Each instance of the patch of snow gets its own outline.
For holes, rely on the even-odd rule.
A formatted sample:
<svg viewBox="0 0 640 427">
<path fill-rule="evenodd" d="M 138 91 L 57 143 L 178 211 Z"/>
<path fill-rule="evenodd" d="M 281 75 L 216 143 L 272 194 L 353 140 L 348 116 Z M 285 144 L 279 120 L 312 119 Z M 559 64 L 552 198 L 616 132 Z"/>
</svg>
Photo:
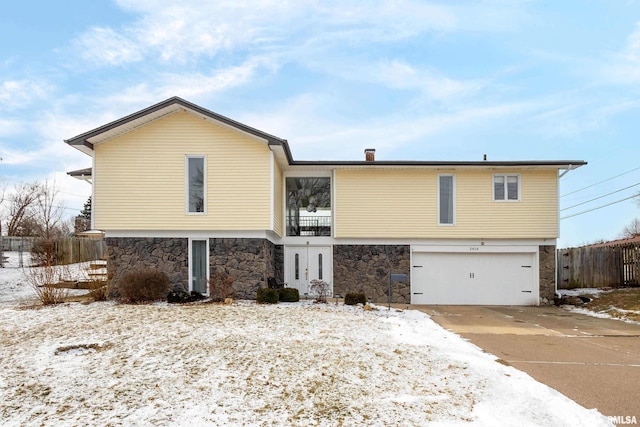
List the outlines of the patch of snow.
<svg viewBox="0 0 640 427">
<path fill-rule="evenodd" d="M 569 306 L 561 306 L 565 309 L 569 311 L 593 317 L 611 319 L 621 321 L 632 324 L 640 324 L 640 322 L 620 317 L 613 316 L 607 312 L 598 311 L 598 312 L 587 309 L 583 307 Z M 611 307 L 611 310 L 622 312 L 626 312 L 637 313 L 637 311 L 624 310 Z"/>
<path fill-rule="evenodd" d="M 584 307 L 578 307 L 570 305 L 562 305 L 563 308 L 569 311 L 594 317 L 617 320 L 632 324 L 640 324 L 640 322 L 624 318 L 625 317 L 617 317 L 610 314 L 610 312 L 631 313 L 640 314 L 640 312 L 633 310 L 626 310 L 611 306 L 607 311 L 598 311 L 598 312 L 590 310 Z M 616 289 L 610 288 L 578 288 L 574 289 L 559 289 L 558 292 L 565 296 L 592 295 L 595 299 L 600 295 L 614 291 Z"/>
<path fill-rule="evenodd" d="M 337 304 L 314 304 L 309 302 L 269 305 L 241 302 L 230 305 L 201 304 L 187 305 L 121 305 L 111 302 L 87 304 L 66 304 L 35 309 L 0 306 L 0 361 L 0 416 L 5 426 L 36 425 L 105 425 L 336 426 L 436 425 L 600 426 L 613 425 L 595 409 L 587 409 L 514 368 L 496 362 L 496 358 L 436 324 L 426 315 L 418 311 L 377 309 L 372 311 Z"/>
<path fill-rule="evenodd" d="M 558 289 L 557 292 L 564 296 L 576 296 L 588 294 L 596 297 L 601 294 L 610 292 L 614 289 L 606 288 L 607 289 L 598 288 L 576 288 L 574 289 Z"/>
<path fill-rule="evenodd" d="M 3 255 L 8 258 L 4 264 L 4 268 L 0 268 L 0 305 L 6 304 L 27 303 L 35 302 L 35 293 L 32 287 L 25 278 L 25 268 L 19 267 L 19 252 L 3 252 Z M 29 266 L 30 262 L 30 253 L 23 253 L 23 266 Z"/>
<path fill-rule="evenodd" d="M 20 261 L 20 256 L 19 252 L 5 252 L 3 253 L 7 260 L 4 264 L 4 268 L 0 268 L 0 305 L 31 304 L 37 303 L 36 294 L 32 285 L 28 280 L 27 276 L 32 269 L 38 269 L 38 267 L 30 267 L 31 260 L 30 253 L 26 252 L 22 253 L 22 264 Z M 80 263 L 55 267 L 56 271 L 56 276 L 58 280 L 72 280 L 76 281 L 89 279 L 89 268 L 90 262 Z M 88 290 L 80 289 L 71 289 L 66 293 L 70 296 L 80 296 L 88 293 Z M 92 273 L 106 274 L 106 269 L 91 270 Z"/>
</svg>

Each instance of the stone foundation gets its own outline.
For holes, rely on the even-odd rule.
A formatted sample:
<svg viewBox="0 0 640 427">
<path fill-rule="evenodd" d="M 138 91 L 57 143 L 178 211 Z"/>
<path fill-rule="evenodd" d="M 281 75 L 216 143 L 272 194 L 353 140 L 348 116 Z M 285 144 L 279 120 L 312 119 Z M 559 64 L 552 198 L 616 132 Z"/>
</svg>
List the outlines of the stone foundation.
<svg viewBox="0 0 640 427">
<path fill-rule="evenodd" d="M 277 265 L 282 263 L 283 257 L 283 246 L 275 245 L 266 239 L 246 238 L 213 238 L 209 240 L 210 258 L 210 268 L 212 277 L 217 271 L 226 274 L 233 279 L 232 289 L 233 287 L 234 298 L 243 299 L 255 299 L 258 288 L 267 286 L 267 278 L 272 276 L 282 280 L 283 268 L 276 268 Z"/>
<path fill-rule="evenodd" d="M 265 239 L 210 238 L 209 242 L 210 258 L 210 273 L 213 277 L 217 271 L 227 274 L 234 280 L 232 286 L 235 298 L 244 299 L 255 299 L 257 287 L 267 287 L 267 278 L 272 276 L 283 282 L 284 264 L 284 249 L 282 245 L 276 245 Z M 106 238 L 109 256 L 107 266 L 109 278 L 116 288 L 119 279 L 128 271 L 138 268 L 154 268 L 166 273 L 175 290 L 189 291 L 189 240 L 185 238 Z"/>
<path fill-rule="evenodd" d="M 539 248 L 539 281 L 540 305 L 549 305 L 554 303 L 556 279 L 556 247 L 553 245 L 541 245 Z"/>
<path fill-rule="evenodd" d="M 137 268 L 154 268 L 164 272 L 168 275 L 170 281 L 176 290 L 188 290 L 188 239 L 184 238 L 105 238 L 108 249 L 108 259 L 107 266 L 108 276 L 115 288 L 123 274 Z"/>
<path fill-rule="evenodd" d="M 410 303 L 410 245 L 333 245 L 333 259 L 334 281 L 333 289 L 334 295 L 343 295 L 354 292 L 362 293 L 374 303 L 386 303 L 388 299 L 389 272 L 407 274 L 407 283 L 392 283 L 392 303 Z"/>
</svg>

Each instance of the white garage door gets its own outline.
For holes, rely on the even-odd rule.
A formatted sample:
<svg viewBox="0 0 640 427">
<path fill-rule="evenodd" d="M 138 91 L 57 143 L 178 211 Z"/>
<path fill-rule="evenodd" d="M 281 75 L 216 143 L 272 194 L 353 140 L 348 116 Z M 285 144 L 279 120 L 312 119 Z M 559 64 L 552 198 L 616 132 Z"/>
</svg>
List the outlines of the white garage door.
<svg viewBox="0 0 640 427">
<path fill-rule="evenodd" d="M 425 253 L 413 252 L 411 290 L 411 303 L 417 304 L 482 305 L 537 305 L 539 296 L 535 262 L 535 254 L 529 253 Z"/>
</svg>

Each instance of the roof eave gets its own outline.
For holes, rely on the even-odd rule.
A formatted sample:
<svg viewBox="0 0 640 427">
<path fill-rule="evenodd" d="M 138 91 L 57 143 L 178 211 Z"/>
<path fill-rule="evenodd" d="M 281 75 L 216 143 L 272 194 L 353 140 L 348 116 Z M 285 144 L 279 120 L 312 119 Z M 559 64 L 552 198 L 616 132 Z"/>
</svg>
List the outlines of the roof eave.
<svg viewBox="0 0 640 427">
<path fill-rule="evenodd" d="M 587 164 L 587 161 L 579 160 L 537 161 L 392 161 L 377 161 L 291 161 L 289 165 L 304 167 L 314 166 L 335 167 L 364 167 L 368 168 L 401 167 L 440 168 L 507 168 L 514 167 L 523 168 L 558 169 L 577 168 Z"/>
<path fill-rule="evenodd" d="M 285 140 L 243 124 L 224 116 L 218 114 L 178 97 L 173 97 L 129 115 L 74 137 L 64 140 L 64 142 L 85 153 L 90 155 L 94 145 L 90 140 L 132 122 L 143 118 L 161 110 L 176 105 L 234 128 L 264 140 L 270 145 L 284 145 L 288 158 L 290 158 L 290 154 Z"/>
</svg>

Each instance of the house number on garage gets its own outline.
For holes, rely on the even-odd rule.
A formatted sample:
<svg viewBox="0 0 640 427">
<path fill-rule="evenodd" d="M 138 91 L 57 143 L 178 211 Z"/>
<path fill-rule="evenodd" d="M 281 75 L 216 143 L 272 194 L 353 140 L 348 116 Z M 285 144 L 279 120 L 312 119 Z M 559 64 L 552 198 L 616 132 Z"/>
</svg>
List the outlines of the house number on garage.
<svg viewBox="0 0 640 427">
<path fill-rule="evenodd" d="M 470 247 L 469 250 L 471 252 L 479 252 L 479 247 Z"/>
</svg>

